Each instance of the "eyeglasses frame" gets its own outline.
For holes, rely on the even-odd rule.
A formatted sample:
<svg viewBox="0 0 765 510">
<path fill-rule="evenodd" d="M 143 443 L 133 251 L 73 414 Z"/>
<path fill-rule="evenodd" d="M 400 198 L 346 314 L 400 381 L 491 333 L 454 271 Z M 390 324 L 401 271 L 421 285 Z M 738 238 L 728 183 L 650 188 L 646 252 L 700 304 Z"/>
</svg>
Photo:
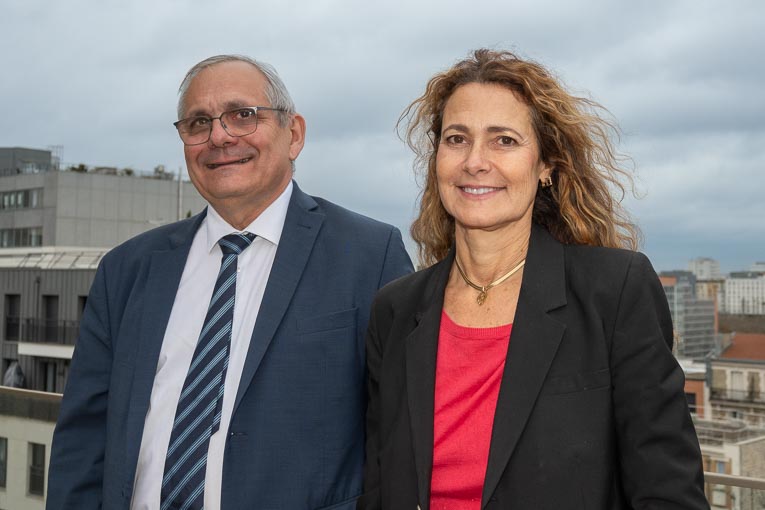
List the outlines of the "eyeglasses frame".
<svg viewBox="0 0 765 510">
<path fill-rule="evenodd" d="M 173 126 L 178 130 L 179 136 L 184 144 L 187 146 L 193 146 L 205 144 L 209 141 L 212 134 L 213 126 L 212 121 L 219 120 L 221 126 L 228 135 L 237 138 L 249 135 L 257 131 L 259 117 L 257 117 L 259 110 L 269 111 L 288 112 L 284 108 L 279 108 L 260 106 L 245 106 L 222 112 L 218 117 L 209 117 L 204 115 L 200 115 L 189 117 L 173 122 Z M 251 132 L 239 135 L 235 135 L 229 132 L 227 127 L 222 118 L 227 114 L 241 110 L 246 110 L 248 109 L 253 110 L 257 120 L 256 121 L 255 128 Z M 204 141 L 191 144 L 187 143 L 186 142 L 181 135 L 179 125 L 182 123 L 191 119 L 196 119 L 198 118 L 207 118 L 210 122 L 210 126 L 207 137 Z"/>
</svg>

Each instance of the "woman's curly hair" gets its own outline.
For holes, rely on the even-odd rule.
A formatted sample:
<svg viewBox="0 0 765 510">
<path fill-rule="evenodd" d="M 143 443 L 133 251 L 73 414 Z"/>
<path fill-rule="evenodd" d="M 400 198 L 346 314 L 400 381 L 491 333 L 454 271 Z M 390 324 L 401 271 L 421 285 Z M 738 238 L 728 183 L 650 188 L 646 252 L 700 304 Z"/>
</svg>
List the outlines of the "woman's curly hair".
<svg viewBox="0 0 765 510">
<path fill-rule="evenodd" d="M 419 206 L 419 214 L 411 227 L 411 235 L 418 245 L 420 265 L 428 266 L 444 258 L 454 242 L 455 230 L 454 219 L 444 208 L 439 195 L 436 176 L 436 156 L 440 141 L 444 109 L 448 100 L 458 87 L 470 83 L 498 84 L 509 89 L 528 106 L 542 161 L 551 167 L 553 186 L 546 188 L 538 187 L 533 210 L 533 221 L 546 227 L 553 236 L 562 243 L 637 249 L 642 234 L 621 205 L 627 187 L 632 190 L 632 175 L 620 165 L 627 159 L 616 153 L 610 137 L 619 135 L 617 126 L 599 114 L 608 112 L 599 104 L 589 99 L 571 95 L 549 71 L 537 63 L 520 58 L 511 52 L 481 49 L 430 80 L 423 95 L 410 104 L 399 119 L 399 126 L 406 125 L 406 142 L 416 154 L 415 169 L 424 179 Z"/>
</svg>

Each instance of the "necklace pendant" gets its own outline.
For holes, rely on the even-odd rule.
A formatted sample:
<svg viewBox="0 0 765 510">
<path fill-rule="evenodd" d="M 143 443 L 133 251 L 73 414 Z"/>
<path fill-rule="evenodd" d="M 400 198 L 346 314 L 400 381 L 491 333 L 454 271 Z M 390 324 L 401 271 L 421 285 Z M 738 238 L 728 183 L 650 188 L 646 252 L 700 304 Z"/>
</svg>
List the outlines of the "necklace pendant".
<svg viewBox="0 0 765 510">
<path fill-rule="evenodd" d="M 481 290 L 479 294 L 476 299 L 478 305 L 481 306 L 483 305 L 487 297 L 487 294 L 485 290 Z"/>
</svg>

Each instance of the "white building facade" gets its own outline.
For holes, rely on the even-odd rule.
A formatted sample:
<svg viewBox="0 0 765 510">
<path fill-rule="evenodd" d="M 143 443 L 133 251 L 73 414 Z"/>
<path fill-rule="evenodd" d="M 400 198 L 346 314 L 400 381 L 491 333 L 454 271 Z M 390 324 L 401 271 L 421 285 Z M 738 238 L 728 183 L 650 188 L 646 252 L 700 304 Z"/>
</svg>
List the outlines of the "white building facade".
<svg viewBox="0 0 765 510">
<path fill-rule="evenodd" d="M 724 295 L 725 303 L 725 312 L 729 314 L 754 315 L 765 315 L 765 274 L 754 272 L 733 272 L 725 281 Z"/>
<path fill-rule="evenodd" d="M 719 261 L 705 257 L 699 257 L 688 262 L 688 270 L 694 274 L 698 280 L 716 280 L 721 278 Z"/>
</svg>

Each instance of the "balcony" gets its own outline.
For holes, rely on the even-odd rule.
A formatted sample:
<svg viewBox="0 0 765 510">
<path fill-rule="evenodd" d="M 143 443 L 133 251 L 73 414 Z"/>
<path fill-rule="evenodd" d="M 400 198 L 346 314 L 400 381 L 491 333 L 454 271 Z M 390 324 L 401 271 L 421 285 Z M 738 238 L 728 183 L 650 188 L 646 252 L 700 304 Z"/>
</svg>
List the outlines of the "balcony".
<svg viewBox="0 0 765 510">
<path fill-rule="evenodd" d="M 18 354 L 38 357 L 62 359 L 71 359 L 79 330 L 79 321 L 73 321 L 35 319 L 23 319 L 21 323 L 18 348 Z"/>
<path fill-rule="evenodd" d="M 712 510 L 724 509 L 729 510 L 765 510 L 765 479 L 720 474 L 704 472 L 706 494 Z"/>
<path fill-rule="evenodd" d="M 5 340 L 10 341 L 19 341 L 19 336 L 21 320 L 19 317 L 11 316 L 7 316 L 5 320 L 4 335 Z"/>
<path fill-rule="evenodd" d="M 21 324 L 20 341 L 34 343 L 45 343 L 67 345 L 75 345 L 79 330 L 79 321 L 52 320 L 42 319 L 23 319 Z"/>
<path fill-rule="evenodd" d="M 765 510 L 765 477 L 761 476 L 757 478 L 705 472 L 704 477 L 706 495 L 709 500 L 712 510 Z M 52 424 L 56 421 L 59 411 L 62 395 L 55 393 L 47 393 L 0 386 L 0 430 L 4 430 L 10 420 L 17 419 L 26 419 L 41 423 L 51 424 L 50 435 L 53 431 Z M 16 463 L 13 458 L 9 458 L 8 469 L 29 473 L 34 490 L 44 489 L 44 482 L 40 472 L 29 464 L 26 459 Z M 23 435 L 14 439 L 25 443 L 39 441 L 49 446 L 50 440 L 41 441 L 40 436 L 33 436 L 36 427 L 23 427 L 19 429 Z M 20 490 L 27 490 L 26 486 Z"/>
<path fill-rule="evenodd" d="M 758 403 L 765 403 L 765 394 L 757 390 L 752 389 L 748 390 L 735 390 L 724 388 L 718 388 L 712 387 L 710 390 L 710 399 L 715 400 L 723 400 L 739 402 Z"/>
</svg>

